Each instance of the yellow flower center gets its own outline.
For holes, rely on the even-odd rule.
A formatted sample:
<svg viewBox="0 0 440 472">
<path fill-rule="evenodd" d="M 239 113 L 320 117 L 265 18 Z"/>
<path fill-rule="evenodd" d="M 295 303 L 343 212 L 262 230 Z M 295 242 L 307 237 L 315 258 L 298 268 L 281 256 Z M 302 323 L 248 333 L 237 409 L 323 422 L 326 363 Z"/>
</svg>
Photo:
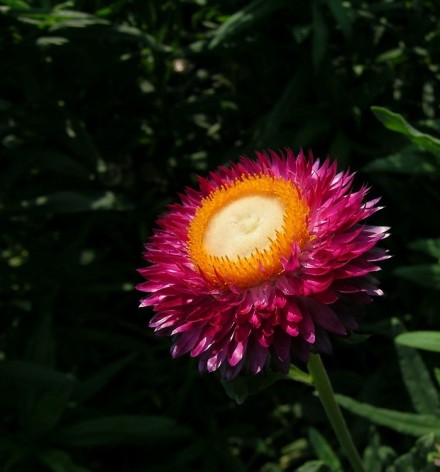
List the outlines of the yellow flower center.
<svg viewBox="0 0 440 472">
<path fill-rule="evenodd" d="M 293 182 L 277 177 L 262 175 L 243 175 L 242 177 L 219 187 L 202 200 L 188 229 L 188 239 L 189 255 L 192 261 L 210 282 L 219 286 L 232 284 L 241 287 L 250 287 L 283 273 L 282 258 L 290 255 L 293 242 L 297 242 L 301 248 L 309 239 L 307 220 L 309 209 L 307 204 Z"/>
</svg>

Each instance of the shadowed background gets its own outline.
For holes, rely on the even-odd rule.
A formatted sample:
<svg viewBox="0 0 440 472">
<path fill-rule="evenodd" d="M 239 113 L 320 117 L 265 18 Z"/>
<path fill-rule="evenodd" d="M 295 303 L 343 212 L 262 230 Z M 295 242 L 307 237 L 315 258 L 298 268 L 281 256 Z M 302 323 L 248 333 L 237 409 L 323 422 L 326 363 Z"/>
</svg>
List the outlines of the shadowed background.
<svg viewBox="0 0 440 472">
<path fill-rule="evenodd" d="M 431 256 L 440 253 L 410 243 L 439 236 L 439 155 L 423 153 L 403 135 L 387 130 L 370 109 L 376 105 L 396 111 L 417 127 L 434 134 L 438 127 L 438 103 L 440 68 L 440 4 L 430 1 L 255 0 L 251 1 L 164 0 L 66 1 L 0 0 L 0 415 L 0 467 L 2 471 L 104 472 L 241 471 L 275 472 L 296 470 L 323 450 L 311 427 L 319 429 L 335 449 L 339 450 L 311 387 L 282 379 L 240 406 L 228 397 L 215 375 L 199 376 L 196 362 L 188 357 L 172 361 L 169 355 L 170 339 L 158 339 L 147 326 L 151 311 L 137 309 L 140 296 L 133 287 L 142 280 L 135 269 L 144 265 L 141 253 L 157 218 L 187 185 L 195 185 L 195 176 L 257 149 L 313 149 L 315 156 L 337 158 L 340 168 L 357 170 L 357 185 L 372 184 L 371 197 L 381 196 L 385 207 L 371 222 L 392 227 L 392 237 L 383 243 L 395 256 L 379 275 L 386 296 L 361 311 L 361 332 L 373 335 L 360 345 L 334 340 L 334 356 L 325 358 L 337 391 L 377 406 L 413 411 L 398 366 L 393 337 L 401 328 L 391 319 L 398 316 L 410 330 L 438 328 L 440 269 Z M 382 451 L 383 463 L 408 450 L 415 440 L 351 415 L 347 417 L 360 450 Z M 322 462 L 307 471 L 338 470 Z M 431 367 L 436 359 L 427 353 L 423 358 Z"/>
</svg>

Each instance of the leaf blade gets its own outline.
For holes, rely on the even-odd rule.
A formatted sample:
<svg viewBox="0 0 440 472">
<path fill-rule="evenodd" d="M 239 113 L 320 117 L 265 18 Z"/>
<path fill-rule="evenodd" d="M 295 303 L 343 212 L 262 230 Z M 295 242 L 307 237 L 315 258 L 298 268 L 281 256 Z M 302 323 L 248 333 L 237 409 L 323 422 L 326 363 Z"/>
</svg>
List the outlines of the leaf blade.
<svg viewBox="0 0 440 472">
<path fill-rule="evenodd" d="M 234 36 L 241 31 L 249 28 L 276 9 L 283 5 L 287 1 L 283 0 L 273 0 L 269 2 L 265 0 L 255 0 L 242 9 L 231 15 L 226 22 L 219 27 L 214 37 L 209 44 L 209 49 L 214 49 L 226 40 Z"/>
<path fill-rule="evenodd" d="M 399 359 L 400 368 L 405 385 L 415 409 L 418 413 L 427 414 L 439 411 L 440 405 L 439 397 L 425 365 L 420 355 L 415 349 L 396 343 L 395 344 Z M 405 332 L 404 326 L 397 318 L 392 319 L 393 330 L 396 336 Z"/>
<path fill-rule="evenodd" d="M 324 462 L 333 472 L 343 472 L 342 465 L 337 455 L 332 448 L 326 439 L 314 428 L 309 428 L 308 435 L 309 433 L 309 439 L 312 445 L 315 452 L 320 460 Z"/>
<path fill-rule="evenodd" d="M 426 415 L 402 412 L 383 408 L 376 407 L 372 405 L 360 402 L 343 395 L 337 394 L 336 399 L 339 405 L 357 415 L 367 419 L 377 424 L 388 427 L 400 433 L 415 436 L 433 433 L 440 434 L 440 419 L 432 415 Z"/>
<path fill-rule="evenodd" d="M 428 288 L 439 290 L 440 288 L 440 264 L 419 264 L 421 265 L 403 266 L 399 267 L 394 270 L 395 275 L 406 279 Z"/>
<path fill-rule="evenodd" d="M 414 348 L 426 350 L 434 352 L 440 352 L 440 332 L 428 331 L 414 331 L 406 333 L 401 334 L 395 339 L 396 343 Z"/>
<path fill-rule="evenodd" d="M 177 440 L 186 439 L 190 434 L 190 429 L 184 426 L 177 424 L 173 419 L 160 416 L 120 415 L 118 416 L 110 416 L 89 420 L 85 420 L 65 428 L 58 433 L 58 440 L 63 443 L 75 447 L 86 447 L 108 445 L 135 444 L 143 444 L 147 441 L 151 442 Z"/>
<path fill-rule="evenodd" d="M 373 106 L 371 109 L 376 117 L 383 123 L 385 127 L 391 130 L 402 134 L 409 138 L 414 143 L 418 145 L 425 150 L 430 152 L 436 156 L 440 156 L 440 140 L 428 134 L 419 131 L 406 121 L 402 116 L 383 107 Z"/>
</svg>

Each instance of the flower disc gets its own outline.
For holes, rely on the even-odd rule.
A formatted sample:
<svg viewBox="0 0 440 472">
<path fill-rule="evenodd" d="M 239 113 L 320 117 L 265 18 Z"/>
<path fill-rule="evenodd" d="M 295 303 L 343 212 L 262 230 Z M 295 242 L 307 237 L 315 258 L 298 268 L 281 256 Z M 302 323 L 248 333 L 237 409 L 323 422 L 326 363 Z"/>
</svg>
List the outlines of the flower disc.
<svg viewBox="0 0 440 472">
<path fill-rule="evenodd" d="M 308 241 L 307 217 L 309 209 L 294 183 L 286 179 L 263 175 L 245 175 L 214 190 L 202 200 L 188 229 L 189 251 L 190 258 L 208 280 L 215 285 L 234 285 L 240 287 L 251 287 L 280 274 L 283 269 L 282 260 L 290 255 L 294 242 L 301 247 Z"/>
</svg>

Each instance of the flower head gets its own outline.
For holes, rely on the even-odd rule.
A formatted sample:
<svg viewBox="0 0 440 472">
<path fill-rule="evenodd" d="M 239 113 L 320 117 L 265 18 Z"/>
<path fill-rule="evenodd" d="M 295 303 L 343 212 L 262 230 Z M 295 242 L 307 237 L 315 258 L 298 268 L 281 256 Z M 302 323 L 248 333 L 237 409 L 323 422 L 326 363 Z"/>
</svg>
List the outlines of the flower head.
<svg viewBox="0 0 440 472">
<path fill-rule="evenodd" d="M 380 269 L 375 262 L 388 258 L 387 251 L 376 247 L 376 243 L 387 236 L 388 227 L 368 226 L 363 221 L 378 210 L 378 199 L 364 201 L 368 188 L 352 191 L 353 173 L 337 172 L 336 164 L 327 159 L 322 162 L 302 153 L 296 156 L 288 149 L 282 157 L 273 152 L 256 154 L 257 160 L 243 159 L 227 168 L 222 167 L 205 179 L 199 179 L 200 191 L 188 189 L 181 199 L 181 203 L 170 206 L 169 212 L 158 220 L 158 228 L 146 246 L 145 258 L 151 265 L 139 271 L 147 280 L 136 288 L 149 294 L 141 303 L 142 307 L 151 306 L 156 313 L 149 324 L 158 335 L 173 336 L 172 356 L 176 357 L 186 353 L 199 358 L 199 371 L 218 371 L 227 379 L 234 378 L 241 370 L 257 374 L 269 368 L 286 371 L 294 358 L 306 361 L 311 349 L 322 351 L 331 350 L 327 332 L 345 335 L 358 326 L 348 307 L 348 301 L 363 303 L 371 301 L 371 296 L 382 295 L 370 273 Z"/>
</svg>

